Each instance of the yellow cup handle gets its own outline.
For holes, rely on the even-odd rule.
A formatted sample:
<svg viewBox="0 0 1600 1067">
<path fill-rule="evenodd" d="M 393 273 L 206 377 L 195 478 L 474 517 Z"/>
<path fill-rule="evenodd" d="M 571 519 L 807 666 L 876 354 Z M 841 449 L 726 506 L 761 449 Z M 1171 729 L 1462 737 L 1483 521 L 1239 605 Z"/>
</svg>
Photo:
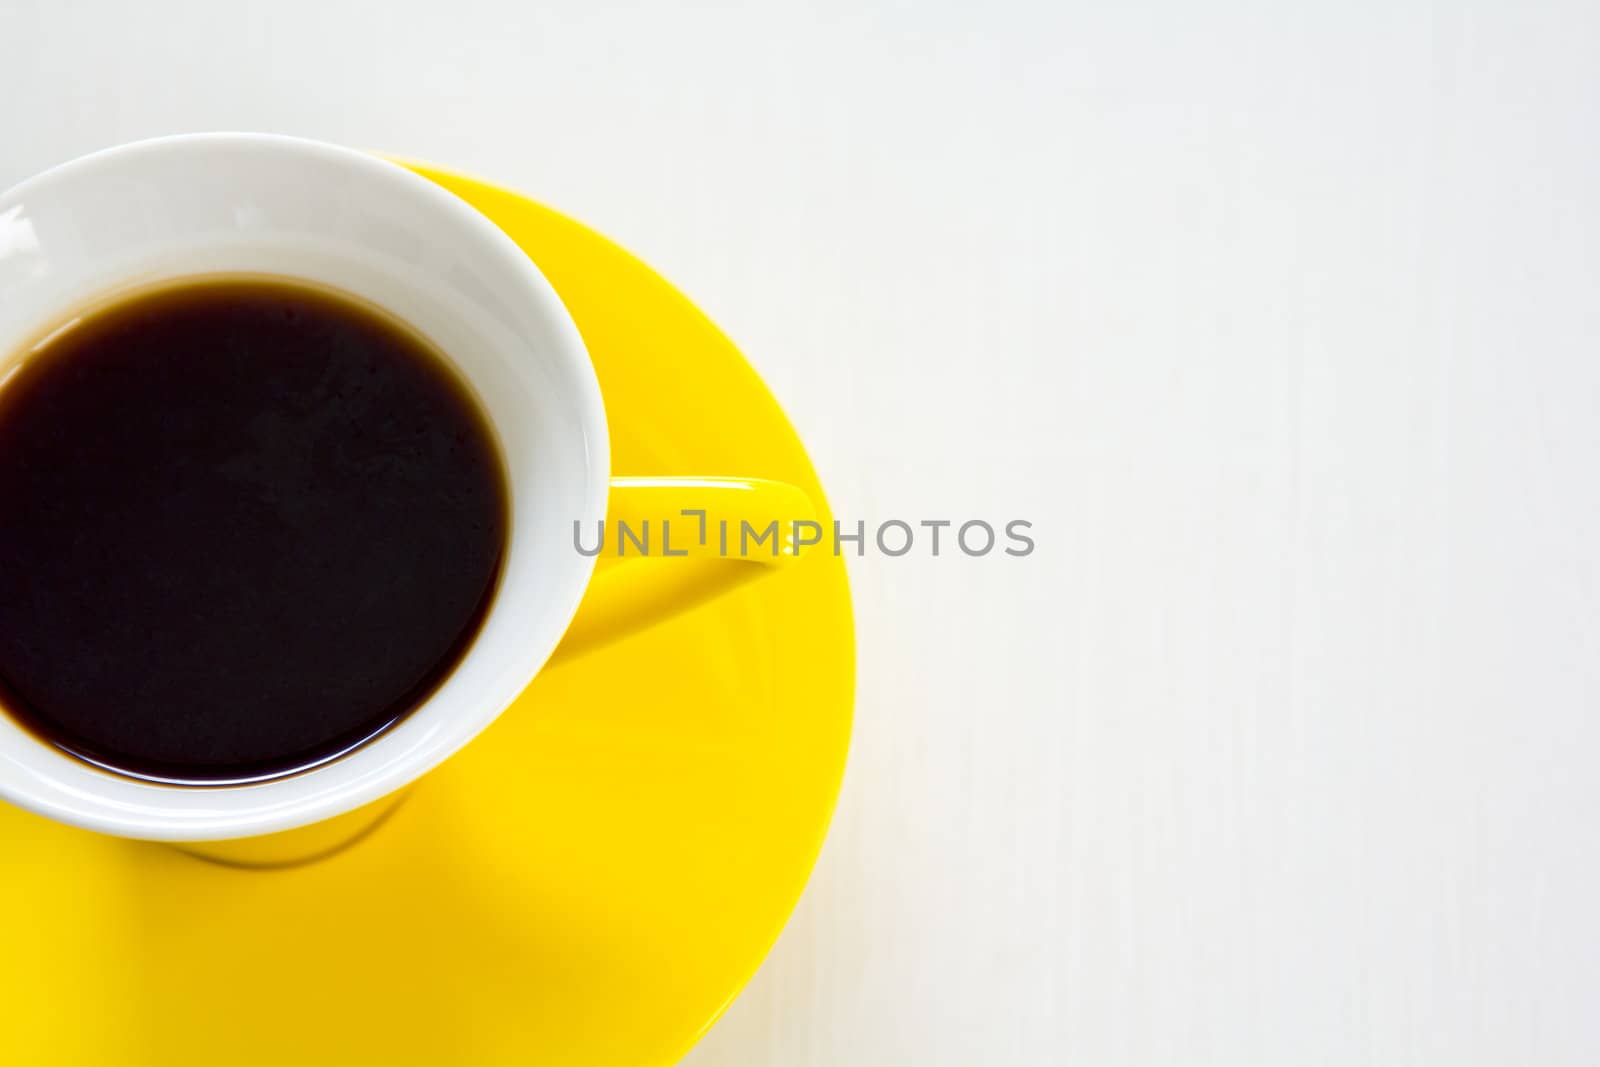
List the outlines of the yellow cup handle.
<svg viewBox="0 0 1600 1067">
<path fill-rule="evenodd" d="M 574 619 L 551 661 L 560 661 L 662 621 L 751 580 L 789 568 L 805 557 L 808 548 L 825 540 L 817 507 L 806 492 L 790 484 L 764 478 L 697 477 L 619 477 L 611 479 L 607 516 L 603 526 L 575 529 L 574 549 L 598 555 L 596 573 Z"/>
</svg>

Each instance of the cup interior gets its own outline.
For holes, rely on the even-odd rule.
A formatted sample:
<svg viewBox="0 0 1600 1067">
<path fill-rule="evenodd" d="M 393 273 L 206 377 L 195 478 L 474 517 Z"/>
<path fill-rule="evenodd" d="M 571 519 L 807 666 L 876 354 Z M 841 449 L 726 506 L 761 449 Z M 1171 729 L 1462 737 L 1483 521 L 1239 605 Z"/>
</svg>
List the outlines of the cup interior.
<svg viewBox="0 0 1600 1067">
<path fill-rule="evenodd" d="M 460 372 L 490 418 L 504 456 L 511 498 L 511 528 L 500 586 L 470 652 L 423 706 L 388 731 L 337 761 L 280 779 L 235 786 L 174 786 L 138 781 L 93 767 L 40 742 L 0 713 L 0 798 L 89 829 L 155 840 L 210 840 L 280 831 L 331 817 L 402 787 L 464 745 L 516 697 L 555 648 L 587 586 L 594 561 L 571 549 L 571 523 L 603 518 L 609 471 L 608 441 L 598 383 L 578 332 L 554 291 L 525 254 L 486 218 L 452 194 L 403 168 L 359 152 L 297 139 L 251 134 L 206 134 L 149 141 L 101 152 L 46 172 L 0 196 L 0 381 L 43 338 L 104 297 L 185 277 L 237 273 L 276 275 L 337 289 L 378 305 L 433 342 Z"/>
</svg>

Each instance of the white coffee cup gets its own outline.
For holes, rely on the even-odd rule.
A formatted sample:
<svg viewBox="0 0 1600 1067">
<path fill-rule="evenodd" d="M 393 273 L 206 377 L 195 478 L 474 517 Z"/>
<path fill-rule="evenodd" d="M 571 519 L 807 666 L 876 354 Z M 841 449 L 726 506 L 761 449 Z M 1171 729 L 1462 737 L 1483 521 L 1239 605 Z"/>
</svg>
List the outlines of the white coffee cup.
<svg viewBox="0 0 1600 1067">
<path fill-rule="evenodd" d="M 214 841 L 280 833 L 369 806 L 418 778 L 467 743 L 515 699 L 556 650 L 590 587 L 596 559 L 574 549 L 573 524 L 603 522 L 612 485 L 606 416 L 596 375 L 578 331 L 554 290 L 527 255 L 488 219 L 453 194 L 402 167 L 353 150 L 293 138 L 229 133 L 164 138 L 112 148 L 54 168 L 0 195 L 0 389 L 9 370 L 85 306 L 115 293 L 178 278 L 223 273 L 275 274 L 320 283 L 364 298 L 395 314 L 438 345 L 471 385 L 500 437 L 511 491 L 511 532 L 499 590 L 470 652 L 426 703 L 385 733 L 334 761 L 286 777 L 239 785 L 175 786 L 142 781 L 92 766 L 21 729 L 0 709 L 0 799 L 66 823 L 125 837 L 174 842 Z M 797 489 L 756 479 L 674 478 L 628 480 L 629 490 L 729 514 L 809 520 L 810 504 Z M 661 615 L 664 606 L 641 601 L 621 609 L 642 617 Z M 678 560 L 649 560 L 643 566 L 672 567 Z"/>
</svg>

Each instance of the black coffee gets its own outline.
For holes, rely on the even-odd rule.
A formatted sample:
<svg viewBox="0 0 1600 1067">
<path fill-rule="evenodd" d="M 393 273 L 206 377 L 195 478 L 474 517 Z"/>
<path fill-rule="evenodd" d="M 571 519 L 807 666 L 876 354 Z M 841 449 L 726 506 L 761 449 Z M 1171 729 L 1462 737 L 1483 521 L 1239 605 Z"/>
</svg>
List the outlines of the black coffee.
<svg viewBox="0 0 1600 1067">
<path fill-rule="evenodd" d="M 109 769 L 159 781 L 218 783 L 286 774 L 331 759 L 390 727 L 418 706 L 462 659 L 488 609 L 506 549 L 510 509 L 503 463 L 487 420 L 454 372 L 426 342 L 374 309 L 347 298 L 281 280 L 215 279 L 145 293 L 88 314 L 19 361 L 0 364 L 0 707 L 48 743 Z"/>
</svg>

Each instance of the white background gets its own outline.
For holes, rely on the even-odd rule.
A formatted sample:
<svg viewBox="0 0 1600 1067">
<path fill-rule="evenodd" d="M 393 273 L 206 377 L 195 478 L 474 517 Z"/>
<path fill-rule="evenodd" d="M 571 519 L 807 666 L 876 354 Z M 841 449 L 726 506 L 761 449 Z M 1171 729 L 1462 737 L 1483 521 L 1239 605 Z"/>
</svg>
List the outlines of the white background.
<svg viewBox="0 0 1600 1067">
<path fill-rule="evenodd" d="M 83 151 L 142 136 L 212 127 L 278 130 L 431 159 L 517 186 L 618 238 L 680 284 L 745 348 L 805 434 L 840 515 L 868 519 L 1032 519 L 1039 546 L 1033 557 L 865 559 L 852 567 L 861 642 L 856 741 L 836 825 L 804 902 L 759 977 L 687 1063 L 695 1067 L 1033 1064 L 1592 1064 L 1600 1060 L 1600 610 L 1600 418 L 1600 10 L 1591 3 L 1400 2 L 620 4 L 488 0 L 415 3 L 0 0 L 0 186 Z"/>
</svg>

